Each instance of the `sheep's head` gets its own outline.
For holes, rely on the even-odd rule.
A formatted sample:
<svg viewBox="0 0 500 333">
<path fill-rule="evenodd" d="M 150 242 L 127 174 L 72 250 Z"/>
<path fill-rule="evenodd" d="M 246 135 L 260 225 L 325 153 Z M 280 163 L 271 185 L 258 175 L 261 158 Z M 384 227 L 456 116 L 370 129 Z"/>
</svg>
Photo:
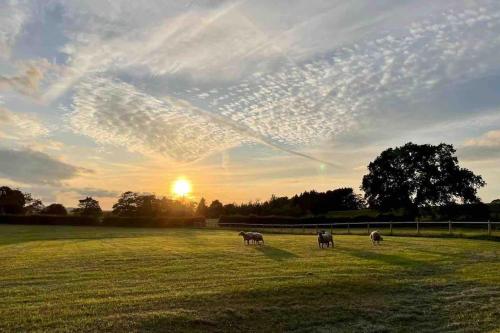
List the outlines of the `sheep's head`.
<svg viewBox="0 0 500 333">
<path fill-rule="evenodd" d="M 244 236 L 247 234 L 243 231 L 242 230 L 239 234 L 239 236 Z"/>
</svg>

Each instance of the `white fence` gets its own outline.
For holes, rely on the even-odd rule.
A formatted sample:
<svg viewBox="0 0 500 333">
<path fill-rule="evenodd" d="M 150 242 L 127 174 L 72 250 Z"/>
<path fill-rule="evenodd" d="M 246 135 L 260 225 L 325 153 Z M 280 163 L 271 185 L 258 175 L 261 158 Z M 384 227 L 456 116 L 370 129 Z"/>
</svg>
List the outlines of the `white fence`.
<svg viewBox="0 0 500 333">
<path fill-rule="evenodd" d="M 466 221 L 417 221 L 395 222 L 373 222 L 359 222 L 349 223 L 345 222 L 325 224 L 264 224 L 242 223 L 218 223 L 218 226 L 224 228 L 244 228 L 273 229 L 285 232 L 289 231 L 302 230 L 302 234 L 312 230 L 316 231 L 323 229 L 329 229 L 333 233 L 337 231 L 346 231 L 349 235 L 352 230 L 366 230 L 367 234 L 379 227 L 385 226 L 389 228 L 389 232 L 392 236 L 394 230 L 401 228 L 413 228 L 419 235 L 423 228 L 436 228 L 441 226 L 448 230 L 448 234 L 453 234 L 454 227 L 456 228 L 477 230 L 478 229 L 483 229 L 487 230 L 487 234 L 491 236 L 493 231 L 499 228 L 495 227 L 500 224 L 500 222 L 484 221 L 486 222 Z"/>
</svg>

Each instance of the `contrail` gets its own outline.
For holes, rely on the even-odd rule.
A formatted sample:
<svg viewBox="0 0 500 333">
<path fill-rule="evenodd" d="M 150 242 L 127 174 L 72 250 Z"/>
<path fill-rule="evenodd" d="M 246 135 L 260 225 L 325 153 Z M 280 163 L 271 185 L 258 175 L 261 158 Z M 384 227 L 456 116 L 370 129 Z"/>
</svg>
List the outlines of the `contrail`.
<svg viewBox="0 0 500 333">
<path fill-rule="evenodd" d="M 331 166 L 338 168 L 342 167 L 341 166 L 332 162 L 320 159 L 313 156 L 290 149 L 277 144 L 263 135 L 224 116 L 219 115 L 197 107 L 188 102 L 188 101 L 176 98 L 175 99 L 169 96 L 165 96 L 160 99 L 171 105 L 177 105 L 180 107 L 188 108 L 198 113 L 208 117 L 220 124 L 224 125 L 245 136 L 253 139 L 269 147 L 294 155 Z"/>
</svg>

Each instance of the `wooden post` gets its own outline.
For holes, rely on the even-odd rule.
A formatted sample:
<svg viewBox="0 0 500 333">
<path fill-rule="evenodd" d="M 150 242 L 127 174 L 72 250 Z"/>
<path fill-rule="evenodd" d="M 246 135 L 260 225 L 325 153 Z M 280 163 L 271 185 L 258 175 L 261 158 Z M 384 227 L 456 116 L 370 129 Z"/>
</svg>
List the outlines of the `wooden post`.
<svg viewBox="0 0 500 333">
<path fill-rule="evenodd" d="M 491 222 L 492 221 L 488 220 L 488 235 L 491 236 Z"/>
<path fill-rule="evenodd" d="M 370 225 L 371 224 L 367 223 L 367 233 L 370 234 Z"/>
<path fill-rule="evenodd" d="M 448 225 L 449 223 L 449 234 L 452 234 L 452 223 L 450 219 Z"/>
<path fill-rule="evenodd" d="M 318 234 L 318 225 L 316 225 L 316 234 Z"/>
<path fill-rule="evenodd" d="M 417 219 L 416 224 L 417 230 L 417 234 L 420 234 L 419 221 L 419 219 Z"/>
<path fill-rule="evenodd" d="M 390 226 L 390 234 L 392 237 L 393 233 L 393 225 L 391 221 Z"/>
<path fill-rule="evenodd" d="M 350 234 L 350 225 L 348 222 L 347 227 L 347 233 Z"/>
<path fill-rule="evenodd" d="M 333 236 L 333 224 L 331 224 L 330 227 L 330 232 Z"/>
<path fill-rule="evenodd" d="M 302 227 L 302 233 L 305 234 L 305 224 L 303 224 Z"/>
</svg>

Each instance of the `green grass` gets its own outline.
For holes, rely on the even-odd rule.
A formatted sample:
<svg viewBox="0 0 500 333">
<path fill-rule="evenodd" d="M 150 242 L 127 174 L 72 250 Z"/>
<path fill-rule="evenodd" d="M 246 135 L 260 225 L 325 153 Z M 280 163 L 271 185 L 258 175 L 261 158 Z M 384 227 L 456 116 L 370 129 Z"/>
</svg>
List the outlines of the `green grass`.
<svg viewBox="0 0 500 333">
<path fill-rule="evenodd" d="M 92 227 L 0 226 L 0 332 L 41 331 L 161 331 L 165 332 L 180 331 L 337 332 L 444 332 L 458 331 L 475 332 L 497 332 L 500 327 L 500 242 L 453 238 L 387 237 L 381 246 L 372 246 L 366 235 L 338 235 L 335 249 L 318 249 L 314 235 L 265 235 L 266 246 L 245 246 L 236 232 L 220 230 L 96 228 Z"/>
</svg>

